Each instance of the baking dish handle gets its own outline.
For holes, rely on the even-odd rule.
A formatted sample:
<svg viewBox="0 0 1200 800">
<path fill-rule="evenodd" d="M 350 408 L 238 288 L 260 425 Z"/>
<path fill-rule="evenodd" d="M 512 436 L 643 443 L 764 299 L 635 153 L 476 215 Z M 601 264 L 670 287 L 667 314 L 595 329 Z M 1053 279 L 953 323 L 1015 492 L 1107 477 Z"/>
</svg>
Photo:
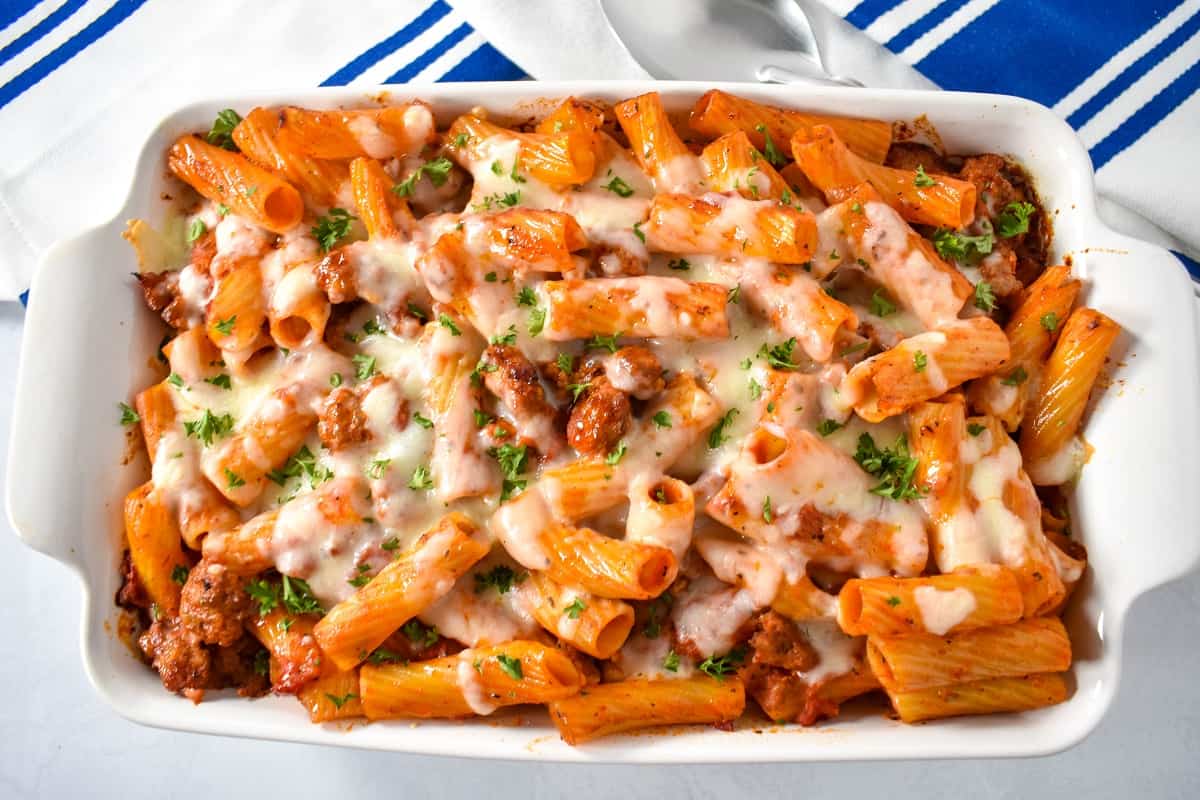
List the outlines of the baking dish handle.
<svg viewBox="0 0 1200 800">
<path fill-rule="evenodd" d="M 110 525 L 119 521 L 122 484 L 134 478 L 117 457 L 109 468 L 90 475 L 88 454 L 133 452 L 126 430 L 119 423 L 118 402 L 127 398 L 96 395 L 131 372 L 132 338 L 140 325 L 133 320 L 117 319 L 107 304 L 117 300 L 116 292 L 129 292 L 129 286 L 98 265 L 119 263 L 104 256 L 124 247 L 116 223 L 109 223 L 54 245 L 44 254 L 32 279 L 23 333 L 7 468 L 7 510 L 11 526 L 27 545 L 78 570 L 91 553 L 111 552 Z"/>
<path fill-rule="evenodd" d="M 1116 534 L 1123 541 L 1122 581 L 1130 599 L 1195 570 L 1200 562 L 1200 392 L 1200 307 L 1193 282 L 1183 264 L 1168 249 L 1105 229 L 1081 256 L 1085 278 L 1093 278 L 1089 303 L 1125 310 L 1119 321 L 1126 329 L 1113 352 L 1114 385 L 1102 400 L 1102 404 L 1136 404 L 1139 409 L 1124 424 L 1136 424 L 1136 432 L 1123 431 L 1124 445 L 1111 464 L 1115 482 L 1089 498 L 1097 510 L 1097 520 L 1127 518 L 1129 504 L 1136 504 L 1139 524 Z M 1112 296 L 1111 292 L 1130 292 L 1131 282 L 1104 281 L 1105 270 L 1134 271 L 1136 299 Z M 1085 492 L 1088 472 L 1086 467 L 1078 490 Z M 1157 462 L 1161 468 L 1146 469 Z"/>
</svg>

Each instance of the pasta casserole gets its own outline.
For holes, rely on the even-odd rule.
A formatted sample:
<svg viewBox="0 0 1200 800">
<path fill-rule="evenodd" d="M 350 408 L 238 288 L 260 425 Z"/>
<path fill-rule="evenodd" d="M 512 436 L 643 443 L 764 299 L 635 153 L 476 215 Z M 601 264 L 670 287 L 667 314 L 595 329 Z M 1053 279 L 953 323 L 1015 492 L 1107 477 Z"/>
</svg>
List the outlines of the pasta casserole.
<svg viewBox="0 0 1200 800">
<path fill-rule="evenodd" d="M 1077 302 L 1082 286 L 1067 264 L 1048 264 L 1052 227 L 1021 165 L 995 154 L 953 155 L 895 134 L 891 121 L 830 117 L 766 105 L 712 90 L 684 116 L 670 116 L 654 92 L 609 105 L 570 97 L 543 116 L 499 124 L 480 109 L 446 120 L 420 100 L 332 110 L 279 107 L 221 111 L 209 131 L 181 136 L 166 153 L 178 213 L 159 226 L 133 219 L 124 234 L 137 252 L 136 286 L 169 329 L 156 354 L 162 379 L 120 406 L 121 422 L 144 441 L 152 468 L 124 501 L 125 547 L 118 603 L 131 614 L 139 651 L 169 689 L 197 701 L 216 689 L 296 695 L 313 720 L 486 717 L 504 706 L 542 704 L 567 743 L 669 723 L 732 726 L 751 705 L 775 722 L 814 725 L 860 695 L 884 696 L 901 721 L 1040 708 L 1066 699 L 1072 647 L 1059 617 L 1087 564 L 1070 524 L 1065 493 L 1090 455 L 1080 425 L 1119 325 Z"/>
</svg>

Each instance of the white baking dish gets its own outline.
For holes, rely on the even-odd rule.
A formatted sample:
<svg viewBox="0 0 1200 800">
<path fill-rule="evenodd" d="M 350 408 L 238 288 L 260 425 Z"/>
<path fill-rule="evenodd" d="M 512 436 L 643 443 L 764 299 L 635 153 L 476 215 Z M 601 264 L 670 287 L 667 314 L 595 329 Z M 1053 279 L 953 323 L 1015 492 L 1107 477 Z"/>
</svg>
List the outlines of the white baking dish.
<svg viewBox="0 0 1200 800">
<path fill-rule="evenodd" d="M 219 108 L 290 103 L 322 108 L 368 102 L 364 92 L 336 89 L 225 97 L 186 106 L 166 118 L 146 140 L 126 203 L 114 220 L 50 249 L 34 277 L 17 386 L 6 501 L 12 525 L 27 544 L 73 568 L 83 584 L 82 653 L 89 679 L 120 714 L 141 723 L 183 730 L 434 754 L 542 760 L 653 762 L 791 761 L 900 758 L 1026 756 L 1058 751 L 1079 741 L 1096 726 L 1116 693 L 1125 615 L 1135 597 L 1192 569 L 1200 555 L 1200 478 L 1196 462 L 1200 381 L 1197 365 L 1197 317 L 1192 285 L 1181 265 L 1166 250 L 1113 233 L 1095 215 L 1092 173 L 1086 153 L 1070 128 L 1042 106 L 1014 98 L 987 95 L 727 84 L 721 88 L 773 103 L 830 113 L 908 120 L 926 114 L 952 153 L 1001 152 L 1019 159 L 1036 178 L 1041 197 L 1055 221 L 1055 259 L 1070 258 L 1087 285 L 1085 301 L 1117 320 L 1125 330 L 1114 351 L 1113 383 L 1099 398 L 1085 434 L 1096 449 L 1075 495 L 1073 526 L 1089 549 L 1091 568 L 1066 617 L 1075 647 L 1074 692 L 1068 703 L 1035 712 L 905 726 L 870 711 L 846 710 L 839 719 L 808 729 L 742 722 L 733 734 L 706 729 L 608 739 L 573 749 L 562 744 L 542 713 L 534 711 L 472 723 L 403 722 L 314 726 L 293 698 L 245 699 L 215 695 L 198 706 L 163 691 L 156 675 L 135 659 L 116 635 L 120 498 L 146 475 L 143 458 L 122 466 L 127 447 L 123 431 L 116 423 L 116 404 L 152 379 L 150 361 L 162 332 L 128 277 L 135 259 L 120 234 L 129 217 L 163 218 L 164 150 L 180 133 L 207 128 Z M 469 83 L 391 89 L 398 100 L 414 94 L 433 103 L 444 125 L 453 115 L 478 104 L 499 115 L 521 117 L 547 108 L 545 100 L 574 95 L 611 101 L 658 89 L 670 109 L 686 109 L 709 83 Z"/>
</svg>

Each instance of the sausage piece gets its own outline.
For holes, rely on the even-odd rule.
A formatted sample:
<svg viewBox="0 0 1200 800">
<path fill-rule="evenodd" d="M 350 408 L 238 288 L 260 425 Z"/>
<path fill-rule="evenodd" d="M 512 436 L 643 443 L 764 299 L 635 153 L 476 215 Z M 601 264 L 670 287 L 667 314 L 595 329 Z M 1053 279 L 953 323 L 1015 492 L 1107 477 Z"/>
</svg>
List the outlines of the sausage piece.
<svg viewBox="0 0 1200 800">
<path fill-rule="evenodd" d="M 195 634 L 201 642 L 227 647 L 233 645 L 244 634 L 244 625 L 250 613 L 251 599 L 243 587 L 241 579 L 222 565 L 205 559 L 191 570 L 181 592 L 180 607 L 180 619 L 184 627 Z"/>
<path fill-rule="evenodd" d="M 621 347 L 604 361 L 606 377 L 615 388 L 642 400 L 650 399 L 661 392 L 665 386 L 662 366 L 655 354 L 646 347 L 635 345 Z"/>
<path fill-rule="evenodd" d="M 484 361 L 497 369 L 483 373 L 486 388 L 499 398 L 512 414 L 517 423 L 517 432 L 521 439 L 535 445 L 545 455 L 552 456 L 560 449 L 559 437 L 555 426 L 556 410 L 546 398 L 538 370 L 517 347 L 492 343 L 485 352 Z"/>
<path fill-rule="evenodd" d="M 582 455 L 602 455 L 610 452 L 630 427 L 632 412 L 628 395 L 618 390 L 604 376 L 593 379 L 573 408 L 568 422 L 567 437 L 569 444 Z"/>
</svg>

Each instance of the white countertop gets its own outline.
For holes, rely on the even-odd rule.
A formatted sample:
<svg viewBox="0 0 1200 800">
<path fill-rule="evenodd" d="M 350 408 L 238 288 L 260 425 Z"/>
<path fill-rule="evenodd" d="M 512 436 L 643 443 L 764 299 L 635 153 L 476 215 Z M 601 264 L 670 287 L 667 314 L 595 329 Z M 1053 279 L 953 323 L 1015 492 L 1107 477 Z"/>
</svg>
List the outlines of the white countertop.
<svg viewBox="0 0 1200 800">
<path fill-rule="evenodd" d="M 1057 756 L 1035 760 L 686 767 L 629 767 L 525 764 L 419 757 L 194 735 L 143 728 L 122 719 L 97 697 L 83 673 L 78 647 L 81 591 L 65 567 L 23 547 L 3 521 L 0 526 L 0 583 L 4 588 L 0 619 L 5 635 L 0 648 L 0 684 L 7 695 L 0 704 L 0 798 L 119 797 L 124 798 L 308 798 L 326 794 L 362 798 L 386 794 L 394 797 L 485 798 L 501 793 L 505 800 L 531 800 L 544 797 L 603 798 L 759 797 L 854 798 L 878 795 L 891 799 L 951 795 L 972 798 L 1200 798 L 1200 574 L 1141 598 L 1128 618 L 1122 682 L 1116 702 L 1098 730 L 1078 747 Z M 22 312 L 16 306 L 0 305 L 0 374 L 15 378 Z M 0 438 L 6 462 L 12 392 L 0 396 Z M 1163 487 L 1168 491 L 1196 491 L 1199 487 Z M 1143 531 L 1147 546 L 1153 546 L 1154 531 Z"/>
</svg>

